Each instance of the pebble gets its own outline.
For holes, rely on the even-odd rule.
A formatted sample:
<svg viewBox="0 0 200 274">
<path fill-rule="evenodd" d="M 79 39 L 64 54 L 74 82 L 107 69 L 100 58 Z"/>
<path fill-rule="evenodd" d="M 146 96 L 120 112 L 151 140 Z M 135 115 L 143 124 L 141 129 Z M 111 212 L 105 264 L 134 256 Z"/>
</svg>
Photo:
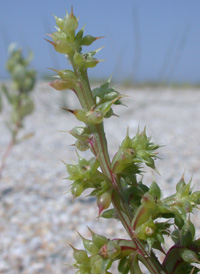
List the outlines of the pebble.
<svg viewBox="0 0 200 274">
<path fill-rule="evenodd" d="M 81 123 L 59 108 L 62 104 L 63 93 L 55 91 L 47 87 L 38 84 L 33 95 L 36 106 L 35 112 L 25 120 L 24 128 L 20 134 L 35 132 L 33 137 L 16 145 L 7 159 L 7 165 L 3 172 L 0 185 L 0 274 L 62 274 L 67 273 L 72 274 L 76 272 L 70 265 L 73 261 L 72 252 L 69 243 L 77 247 L 82 247 L 77 231 L 86 237 L 90 237 L 87 226 L 98 233 L 102 233 L 111 238 L 120 237 L 128 237 L 119 222 L 97 219 L 98 211 L 94 199 L 82 197 L 73 201 L 70 193 L 64 194 L 70 190 L 70 183 L 65 179 L 67 176 L 66 169 L 62 161 L 69 162 L 76 160 L 76 153 L 71 145 L 75 140 L 66 132 Z M 147 89 L 141 90 L 126 89 L 118 90 L 130 96 L 125 101 L 129 108 L 115 107 L 115 111 L 121 118 L 113 117 L 105 121 L 105 128 L 111 157 L 116 153 L 129 125 L 130 135 L 135 134 L 139 124 L 141 131 L 146 126 L 148 135 L 152 136 L 152 140 L 165 146 L 160 149 L 160 156 L 162 160 L 156 162 L 157 168 L 162 176 L 155 175 L 157 181 L 161 187 L 164 196 L 172 194 L 176 184 L 184 171 L 188 181 L 193 174 L 193 182 L 196 188 L 199 189 L 200 168 L 199 170 L 200 156 L 199 136 L 200 132 L 200 90 L 191 89 L 185 90 L 161 89 L 153 90 Z M 6 105 L 0 117 L 0 156 L 2 155 L 10 137 L 9 133 L 4 125 L 4 121 L 8 116 L 9 110 Z M 74 109 L 79 105 L 73 96 L 69 92 L 66 96 L 68 105 Z M 152 175 L 149 171 L 145 176 L 147 185 L 152 181 Z"/>
</svg>

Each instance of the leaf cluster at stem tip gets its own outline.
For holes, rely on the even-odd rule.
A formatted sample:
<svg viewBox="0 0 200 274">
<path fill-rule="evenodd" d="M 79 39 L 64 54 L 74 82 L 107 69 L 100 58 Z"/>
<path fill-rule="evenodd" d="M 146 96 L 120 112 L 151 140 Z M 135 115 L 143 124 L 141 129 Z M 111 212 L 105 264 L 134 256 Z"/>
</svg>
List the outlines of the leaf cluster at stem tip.
<svg viewBox="0 0 200 274">
<path fill-rule="evenodd" d="M 34 104 L 33 100 L 30 95 L 34 87 L 36 80 L 36 70 L 29 68 L 29 65 L 32 60 L 33 56 L 32 52 L 30 50 L 26 59 L 23 55 L 22 49 L 18 48 L 16 44 L 12 43 L 8 49 L 9 56 L 6 63 L 6 68 L 10 75 L 11 81 L 9 88 L 7 84 L 0 85 L 0 113 L 3 109 L 3 98 L 4 96 L 11 108 L 9 117 L 5 123 L 11 135 L 11 139 L 2 157 L 0 165 L 0 178 L 5 167 L 6 160 L 14 145 L 32 136 L 32 133 L 27 134 L 20 138 L 18 136 L 19 131 L 23 128 L 24 124 L 24 119 L 29 115 L 33 113 L 34 109 Z"/>
</svg>

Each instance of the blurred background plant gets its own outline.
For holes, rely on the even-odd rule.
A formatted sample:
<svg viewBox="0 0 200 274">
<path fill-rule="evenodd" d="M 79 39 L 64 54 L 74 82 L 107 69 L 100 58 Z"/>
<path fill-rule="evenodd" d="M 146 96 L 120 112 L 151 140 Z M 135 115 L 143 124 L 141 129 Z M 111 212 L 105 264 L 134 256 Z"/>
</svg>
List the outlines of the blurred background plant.
<svg viewBox="0 0 200 274">
<path fill-rule="evenodd" d="M 19 142 L 32 136 L 32 133 L 26 134 L 21 138 L 17 138 L 19 131 L 23 128 L 24 124 L 24 120 L 26 116 L 30 115 L 34 110 L 34 103 L 30 95 L 30 94 L 34 87 L 36 80 L 36 71 L 33 69 L 28 67 L 31 62 L 33 58 L 33 54 L 30 50 L 26 58 L 25 58 L 21 49 L 17 47 L 16 43 L 12 43 L 8 48 L 8 52 L 9 56 L 6 64 L 6 68 L 10 75 L 11 83 L 8 88 L 8 84 L 2 84 L 0 88 L 0 109 L 2 112 L 3 106 L 3 96 L 5 97 L 11 108 L 10 112 L 10 116 L 5 122 L 6 126 L 9 131 L 11 135 L 11 139 L 2 157 L 0 168 L 0 177 L 3 169 L 4 169 L 6 160 L 13 146 Z"/>
</svg>

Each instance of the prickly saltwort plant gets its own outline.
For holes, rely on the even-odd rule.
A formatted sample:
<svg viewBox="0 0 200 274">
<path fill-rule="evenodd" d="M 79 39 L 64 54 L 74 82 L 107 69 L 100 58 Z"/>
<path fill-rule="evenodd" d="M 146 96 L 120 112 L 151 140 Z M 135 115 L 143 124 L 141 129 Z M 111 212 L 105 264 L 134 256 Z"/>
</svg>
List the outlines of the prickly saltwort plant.
<svg viewBox="0 0 200 274">
<path fill-rule="evenodd" d="M 9 56 L 6 64 L 6 68 L 10 75 L 11 79 L 11 88 L 8 88 L 4 83 L 0 89 L 0 109 L 2 109 L 2 95 L 5 96 L 11 108 L 10 118 L 6 121 L 6 125 L 11 134 L 11 139 L 5 152 L 2 158 L 0 169 L 0 176 L 2 171 L 5 166 L 5 162 L 13 146 L 17 143 L 31 136 L 33 134 L 26 134 L 23 138 L 18 139 L 18 134 L 21 128 L 23 128 L 23 124 L 25 117 L 33 112 L 34 108 L 34 103 L 30 96 L 30 94 L 33 89 L 36 79 L 36 71 L 32 69 L 28 68 L 33 56 L 32 52 L 29 52 L 27 58 L 23 58 L 23 54 L 21 49 L 17 48 L 15 42 L 9 46 L 8 50 Z"/>
<path fill-rule="evenodd" d="M 198 269 L 192 263 L 199 263 L 200 247 L 200 239 L 195 239 L 195 228 L 190 219 L 190 215 L 200 202 L 200 191 L 192 192 L 191 181 L 186 183 L 183 175 L 176 187 L 176 193 L 164 199 L 158 183 L 153 179 L 150 188 L 143 183 L 141 174 L 144 164 L 155 171 L 155 162 L 159 145 L 154 144 L 146 134 L 146 130 L 138 131 L 134 137 L 129 137 L 129 130 L 112 160 L 109 156 L 103 123 L 104 119 L 109 118 L 114 114 L 111 106 L 122 104 L 123 95 L 111 87 L 109 81 L 97 88 L 91 90 L 86 69 L 95 67 L 99 62 L 94 56 L 100 49 L 83 53 L 82 48 L 90 45 L 101 37 L 94 37 L 90 35 L 84 35 L 84 27 L 77 32 L 78 20 L 73 13 L 73 9 L 63 19 L 55 16 L 56 24 L 56 31 L 49 35 L 53 41 L 46 40 L 51 43 L 57 52 L 64 54 L 72 66 L 72 70 L 54 70 L 58 75 L 57 79 L 48 84 L 58 90 L 71 89 L 77 96 L 82 108 L 74 110 L 64 109 L 74 115 L 84 125 L 70 129 L 70 134 L 76 138 L 75 145 L 79 151 L 91 150 L 93 157 L 89 160 L 84 158 L 77 153 L 78 164 L 65 164 L 69 175 L 68 179 L 72 180 L 71 191 L 73 196 L 78 197 L 87 189 L 92 189 L 90 196 L 95 196 L 100 217 L 120 220 L 129 235 L 129 239 L 109 239 L 102 235 L 98 235 L 90 229 L 92 238 L 87 239 L 80 235 L 85 249 L 79 250 L 72 246 L 75 261 L 74 266 L 77 270 L 76 274 L 107 274 L 113 262 L 118 262 L 118 272 L 124 274 L 142 274 L 141 265 L 142 263 L 149 273 L 160 274 L 197 273 Z M 163 247 L 166 237 L 171 237 L 174 243 L 169 250 L 165 252 Z M 158 249 L 163 254 L 164 260 L 160 261 L 155 254 Z"/>
</svg>

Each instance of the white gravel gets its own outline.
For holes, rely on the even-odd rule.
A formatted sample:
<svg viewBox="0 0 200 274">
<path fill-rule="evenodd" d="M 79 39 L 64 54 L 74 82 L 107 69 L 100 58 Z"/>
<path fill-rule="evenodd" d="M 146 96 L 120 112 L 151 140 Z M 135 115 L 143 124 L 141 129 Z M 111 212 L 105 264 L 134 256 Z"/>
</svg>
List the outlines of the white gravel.
<svg viewBox="0 0 200 274">
<path fill-rule="evenodd" d="M 68 106 L 73 109 L 78 105 L 73 94 L 69 92 L 64 93 L 56 91 L 47 86 L 38 84 L 34 93 L 36 108 L 34 114 L 26 119 L 25 127 L 21 135 L 30 132 L 34 132 L 34 136 L 14 147 L 9 157 L 0 182 L 0 274 L 53 274 L 76 273 L 69 265 L 72 261 L 72 251 L 68 244 L 71 243 L 78 247 L 82 246 L 76 230 L 86 237 L 90 237 L 87 226 L 99 233 L 104 233 L 109 237 L 122 237 L 125 233 L 119 223 L 102 220 L 97 220 L 97 210 L 94 199 L 81 198 L 73 202 L 70 194 L 64 194 L 69 188 L 70 183 L 64 179 L 67 175 L 65 167 L 61 160 L 69 162 L 77 159 L 72 145 L 75 139 L 66 132 L 59 132 L 60 130 L 67 131 L 80 124 L 73 116 L 63 111 L 58 107 L 63 106 L 65 99 Z M 141 130 L 146 125 L 148 135 L 152 136 L 152 140 L 166 146 L 160 148 L 160 156 L 163 160 L 157 161 L 157 167 L 161 176 L 156 175 L 157 182 L 160 184 L 165 196 L 173 192 L 176 184 L 184 171 L 187 181 L 193 174 L 193 181 L 196 187 L 199 188 L 200 169 L 200 147 L 199 143 L 200 127 L 200 90 L 182 90 L 162 89 L 152 90 L 148 89 L 140 90 L 118 90 L 129 95 L 125 100 L 128 107 L 115 107 L 115 111 L 121 118 L 113 117 L 105 121 L 105 128 L 107 133 L 110 155 L 113 156 L 126 133 L 127 126 L 129 126 L 131 135 L 135 134 L 139 125 Z M 0 116 L 0 156 L 2 155 L 9 141 L 10 136 L 4 124 L 10 109 L 6 106 Z M 150 171 L 145 182 L 150 183 L 152 175 Z"/>
</svg>

